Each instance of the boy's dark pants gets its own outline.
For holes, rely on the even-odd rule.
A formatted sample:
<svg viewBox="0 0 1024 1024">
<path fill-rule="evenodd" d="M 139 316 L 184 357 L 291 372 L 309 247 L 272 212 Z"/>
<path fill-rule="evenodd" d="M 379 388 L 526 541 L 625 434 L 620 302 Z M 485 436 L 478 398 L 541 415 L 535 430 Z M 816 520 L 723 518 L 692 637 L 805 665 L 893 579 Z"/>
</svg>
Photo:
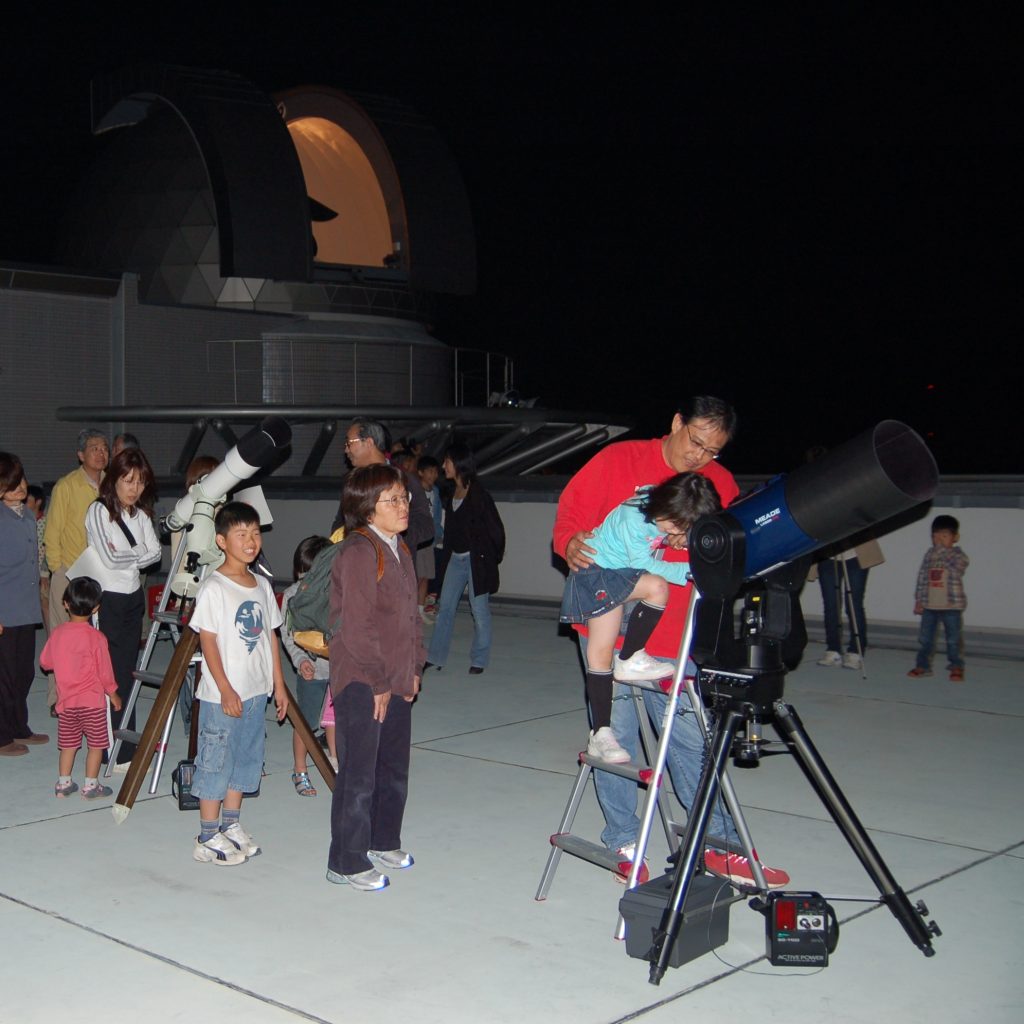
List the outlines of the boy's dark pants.
<svg viewBox="0 0 1024 1024">
<path fill-rule="evenodd" d="M 335 700 L 337 748 L 339 763 L 331 805 L 331 842 L 328 861 L 329 870 L 342 874 L 357 874 L 373 867 L 367 855 L 367 850 L 392 850 L 401 847 L 401 829 L 408 788 L 411 734 L 411 704 L 400 697 L 391 697 L 383 724 L 373 720 L 373 693 L 369 685 L 353 682 L 347 686 Z"/>
</svg>

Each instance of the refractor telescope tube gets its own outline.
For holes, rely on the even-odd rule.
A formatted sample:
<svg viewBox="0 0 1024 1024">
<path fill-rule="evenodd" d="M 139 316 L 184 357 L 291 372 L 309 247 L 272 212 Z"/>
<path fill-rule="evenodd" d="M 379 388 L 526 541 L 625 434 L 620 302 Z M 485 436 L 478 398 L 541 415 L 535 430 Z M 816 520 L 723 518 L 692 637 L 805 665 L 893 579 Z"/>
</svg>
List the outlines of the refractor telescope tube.
<svg viewBox="0 0 1024 1024">
<path fill-rule="evenodd" d="M 193 596 L 198 582 L 197 567 L 219 558 L 220 553 L 214 538 L 214 510 L 230 492 L 271 462 L 276 453 L 290 443 L 291 431 L 287 422 L 278 417 L 267 417 L 228 451 L 220 465 L 191 487 L 165 518 L 166 526 L 174 531 L 190 527 L 185 540 L 186 556 L 172 583 L 172 591 L 187 597 Z"/>
<path fill-rule="evenodd" d="M 700 518 L 691 530 L 689 544 L 691 573 L 702 596 L 726 598 L 736 594 L 744 580 L 760 576 L 828 544 L 845 539 L 932 497 L 938 484 L 938 471 L 934 458 L 919 435 L 900 421 L 886 420 L 813 462 L 772 480 L 721 513 Z"/>
<path fill-rule="evenodd" d="M 216 505 L 224 501 L 227 494 L 270 462 L 276 452 L 290 444 L 291 432 L 289 425 L 282 418 L 270 416 L 264 419 L 227 452 L 222 462 L 182 497 L 165 519 L 167 527 L 173 531 L 181 530 L 190 522 L 197 502 L 205 502 Z"/>
</svg>

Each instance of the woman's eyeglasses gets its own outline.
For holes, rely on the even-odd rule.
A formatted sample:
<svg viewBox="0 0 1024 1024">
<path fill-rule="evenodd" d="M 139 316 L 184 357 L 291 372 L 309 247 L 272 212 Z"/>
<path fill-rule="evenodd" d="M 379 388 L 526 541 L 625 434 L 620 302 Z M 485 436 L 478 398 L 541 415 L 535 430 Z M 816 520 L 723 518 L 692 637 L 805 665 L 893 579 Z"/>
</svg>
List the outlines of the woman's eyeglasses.
<svg viewBox="0 0 1024 1024">
<path fill-rule="evenodd" d="M 408 492 L 404 495 L 400 495 L 389 498 L 379 498 L 377 503 L 388 504 L 393 507 L 408 506 L 411 504 L 411 496 Z"/>
</svg>

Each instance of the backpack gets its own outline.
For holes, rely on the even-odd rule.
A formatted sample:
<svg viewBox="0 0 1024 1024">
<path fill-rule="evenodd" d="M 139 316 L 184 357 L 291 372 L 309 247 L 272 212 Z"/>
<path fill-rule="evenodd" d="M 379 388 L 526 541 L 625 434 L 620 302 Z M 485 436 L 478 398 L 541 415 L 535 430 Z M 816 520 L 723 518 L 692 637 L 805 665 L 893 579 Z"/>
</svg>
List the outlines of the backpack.
<svg viewBox="0 0 1024 1024">
<path fill-rule="evenodd" d="M 333 563 L 344 541 L 340 541 L 326 548 L 317 555 L 308 571 L 299 582 L 295 592 L 288 602 L 286 629 L 294 635 L 297 643 L 307 649 L 312 649 L 307 642 L 302 642 L 296 634 L 310 632 L 322 634 L 322 641 L 314 652 L 325 655 L 331 635 L 338 630 L 339 623 L 330 621 L 330 585 Z M 382 578 L 384 570 L 384 547 L 368 529 L 360 528 L 352 532 L 365 536 L 374 546 L 377 558 L 377 582 Z"/>
</svg>

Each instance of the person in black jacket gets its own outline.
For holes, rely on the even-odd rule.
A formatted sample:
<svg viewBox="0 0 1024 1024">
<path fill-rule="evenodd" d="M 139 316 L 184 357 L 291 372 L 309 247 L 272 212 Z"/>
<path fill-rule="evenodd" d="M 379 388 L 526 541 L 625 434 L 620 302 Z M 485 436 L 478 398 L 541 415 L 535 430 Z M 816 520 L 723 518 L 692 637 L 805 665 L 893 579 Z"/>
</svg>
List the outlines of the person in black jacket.
<svg viewBox="0 0 1024 1024">
<path fill-rule="evenodd" d="M 454 482 L 454 492 L 445 504 L 444 550 L 449 556 L 438 606 L 437 619 L 431 639 L 426 667 L 443 667 L 448 658 L 457 607 L 464 591 L 468 588 L 470 607 L 474 622 L 474 636 L 470 654 L 470 674 L 481 674 L 488 665 L 491 645 L 491 618 L 488 595 L 497 592 L 499 585 L 499 564 L 504 556 L 505 540 L 504 528 L 492 497 L 478 481 L 474 457 L 466 445 L 456 442 L 447 451 L 442 465 L 446 478 Z"/>
</svg>

